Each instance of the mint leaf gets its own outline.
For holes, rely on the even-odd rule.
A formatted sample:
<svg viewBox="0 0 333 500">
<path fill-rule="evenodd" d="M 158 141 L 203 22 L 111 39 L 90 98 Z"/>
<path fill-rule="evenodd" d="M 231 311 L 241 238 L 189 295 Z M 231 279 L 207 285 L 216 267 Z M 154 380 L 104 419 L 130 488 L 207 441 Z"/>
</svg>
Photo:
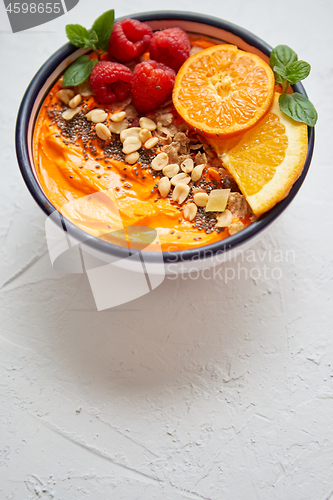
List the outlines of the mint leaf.
<svg viewBox="0 0 333 500">
<path fill-rule="evenodd" d="M 89 32 L 89 41 L 90 43 L 88 47 L 85 48 L 87 48 L 91 47 L 96 44 L 98 43 L 98 37 L 96 32 L 92 29 Z"/>
<path fill-rule="evenodd" d="M 82 26 L 78 24 L 68 24 L 70 25 L 66 25 L 66 34 L 68 38 L 72 44 L 78 47 L 84 48 L 88 48 L 90 45 L 89 46 L 90 38 L 90 34 L 88 30 Z"/>
<path fill-rule="evenodd" d="M 63 79 L 64 87 L 76 86 L 82 83 L 89 77 L 92 70 L 96 63 L 98 62 L 97 59 L 91 60 L 88 55 L 83 55 L 74 61 L 67 69 L 64 74 Z"/>
<path fill-rule="evenodd" d="M 311 68 L 310 64 L 304 61 L 300 60 L 292 63 L 288 65 L 286 69 L 285 74 L 286 79 L 291 83 L 289 84 L 294 84 L 302 80 L 308 76 L 311 70 Z"/>
<path fill-rule="evenodd" d="M 285 82 L 287 80 L 286 75 L 286 71 L 284 67 L 274 66 L 273 69 L 275 77 L 275 83 L 277 84 L 281 84 Z"/>
<path fill-rule="evenodd" d="M 281 111 L 288 116 L 296 121 L 307 124 L 309 126 L 314 126 L 317 121 L 318 116 L 315 108 L 311 101 L 299 93 L 290 94 L 286 94 L 289 84 L 293 85 L 309 75 L 311 68 L 310 64 L 302 60 L 298 60 L 296 52 L 286 45 L 277 45 L 272 51 L 270 57 L 270 65 L 273 70 L 275 78 L 275 83 L 282 86 L 282 93 L 279 98 L 279 106 Z"/>
<path fill-rule="evenodd" d="M 275 65 L 276 66 L 282 68 L 286 68 L 290 64 L 298 60 L 298 56 L 289 46 L 285 45 L 277 45 L 272 51 L 270 57 L 270 65 L 273 69 Z"/>
<path fill-rule="evenodd" d="M 98 38 L 98 42 L 96 42 L 96 46 L 104 51 L 107 51 L 111 34 L 113 29 L 114 21 L 114 9 L 112 9 L 107 11 L 97 18 L 94 22 L 92 28 L 96 33 Z"/>
<path fill-rule="evenodd" d="M 281 94 L 279 98 L 279 106 L 281 111 L 296 121 L 304 123 L 310 126 L 314 126 L 316 124 L 318 116 L 315 107 L 308 98 L 297 92 L 293 94 Z"/>
</svg>

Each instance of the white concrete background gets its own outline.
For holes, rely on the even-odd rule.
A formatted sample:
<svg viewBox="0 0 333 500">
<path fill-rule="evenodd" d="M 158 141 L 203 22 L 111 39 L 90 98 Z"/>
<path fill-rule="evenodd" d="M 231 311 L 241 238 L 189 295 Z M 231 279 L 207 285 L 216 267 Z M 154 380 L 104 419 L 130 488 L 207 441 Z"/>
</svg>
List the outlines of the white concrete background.
<svg viewBox="0 0 333 500">
<path fill-rule="evenodd" d="M 1 95 L 0 268 L 0 368 L 1 408 L 0 441 L 0 499 L 13 500 L 161 500 L 244 500 L 328 500 L 333 498 L 333 352 L 331 300 L 332 288 L 332 89 L 333 3 L 329 0 L 306 1 L 228 0 L 223 2 L 171 0 L 165 5 L 160 1 L 116 2 L 82 0 L 74 10 L 48 25 L 12 35 L 2 2 L 0 6 Z M 261 242 L 254 247 L 257 263 L 232 262 L 228 268 L 260 269 L 261 277 L 255 274 L 225 283 L 225 274 L 206 273 L 209 279 L 167 280 L 151 294 L 117 308 L 97 313 L 86 278 L 79 276 L 63 276 L 52 270 L 47 253 L 44 231 L 45 216 L 32 199 L 20 175 L 14 152 L 14 128 L 18 106 L 25 89 L 40 65 L 65 41 L 64 24 L 76 22 L 89 26 L 95 17 L 113 6 L 118 16 L 151 9 L 191 10 L 217 16 L 243 26 L 271 44 L 287 43 L 312 65 L 312 73 L 304 84 L 319 113 L 314 160 L 304 185 L 287 213 Z M 279 280 L 271 277 L 276 267 L 282 271 Z M 269 255 L 276 257 L 281 250 L 283 261 L 276 263 Z"/>
</svg>

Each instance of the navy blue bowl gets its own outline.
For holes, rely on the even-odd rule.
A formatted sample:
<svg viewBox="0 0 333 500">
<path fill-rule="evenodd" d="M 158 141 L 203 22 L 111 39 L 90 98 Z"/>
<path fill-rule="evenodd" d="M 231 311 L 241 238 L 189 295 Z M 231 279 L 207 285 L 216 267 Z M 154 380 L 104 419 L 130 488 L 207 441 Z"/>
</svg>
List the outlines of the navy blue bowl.
<svg viewBox="0 0 333 500">
<path fill-rule="evenodd" d="M 67 59 L 74 60 L 86 51 L 78 49 L 68 42 L 55 52 L 42 66 L 32 80 L 25 93 L 19 109 L 16 127 L 16 149 L 19 166 L 23 177 L 29 190 L 37 203 L 49 217 L 56 209 L 47 198 L 39 184 L 33 159 L 32 148 L 33 132 L 39 110 L 49 90 L 65 69 Z M 224 20 L 209 16 L 187 12 L 158 11 L 133 14 L 132 17 L 150 25 L 152 30 L 178 26 L 189 32 L 207 36 L 221 43 L 231 43 L 244 50 L 256 53 L 268 61 L 272 47 L 250 32 L 236 25 Z M 164 263 L 171 263 L 201 260 L 222 253 L 228 253 L 232 250 L 238 249 L 253 241 L 281 215 L 297 194 L 306 176 L 309 169 L 314 147 L 314 128 L 308 127 L 308 152 L 302 174 L 293 186 L 288 196 L 258 220 L 238 233 L 216 243 L 193 249 L 171 252 L 163 252 Z M 91 235 L 80 229 L 60 214 L 63 228 L 75 238 L 98 251 L 121 258 L 128 258 L 128 250 Z M 159 261 L 159 256 L 153 252 L 146 252 L 145 260 L 153 263 Z M 301 83 L 296 83 L 292 89 L 306 96 L 306 91 Z"/>
</svg>

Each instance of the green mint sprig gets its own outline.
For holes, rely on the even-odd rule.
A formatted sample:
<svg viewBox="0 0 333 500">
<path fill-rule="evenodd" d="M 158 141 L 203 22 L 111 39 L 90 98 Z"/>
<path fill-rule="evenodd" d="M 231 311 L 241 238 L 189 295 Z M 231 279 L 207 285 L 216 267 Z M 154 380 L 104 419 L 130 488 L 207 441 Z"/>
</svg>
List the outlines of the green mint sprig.
<svg viewBox="0 0 333 500">
<path fill-rule="evenodd" d="M 81 56 L 70 65 L 66 70 L 63 77 L 64 87 L 81 85 L 89 76 L 94 66 L 100 58 L 99 48 L 103 52 L 107 51 L 110 38 L 113 29 L 114 21 L 114 9 L 110 9 L 97 18 L 94 22 L 91 29 L 89 30 L 78 24 L 70 24 L 66 26 L 66 34 L 71 43 L 77 47 L 88 49 L 91 48 L 97 55 L 99 59 L 91 60 L 87 55 Z"/>
<path fill-rule="evenodd" d="M 82 55 L 71 64 L 65 72 L 63 77 L 63 81 L 64 87 L 77 86 L 84 82 L 90 75 L 93 68 L 98 61 L 97 59 L 91 60 L 88 55 Z"/>
<path fill-rule="evenodd" d="M 270 57 L 270 65 L 273 70 L 275 77 L 275 83 L 281 85 L 283 92 L 279 98 L 279 107 L 282 112 L 296 121 L 304 123 L 310 126 L 314 126 L 317 121 L 318 116 L 315 107 L 307 97 L 297 92 L 291 94 L 287 94 L 288 87 L 304 79 L 310 74 L 311 66 L 306 61 L 298 60 L 298 56 L 288 45 L 277 45 L 272 51 Z"/>
</svg>

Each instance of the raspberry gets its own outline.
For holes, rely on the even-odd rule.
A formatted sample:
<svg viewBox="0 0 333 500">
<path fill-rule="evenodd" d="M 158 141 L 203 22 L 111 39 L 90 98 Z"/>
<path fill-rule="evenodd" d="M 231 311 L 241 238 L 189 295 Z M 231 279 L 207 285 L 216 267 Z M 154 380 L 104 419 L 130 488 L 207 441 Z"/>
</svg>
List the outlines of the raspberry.
<svg viewBox="0 0 333 500">
<path fill-rule="evenodd" d="M 176 74 L 174 70 L 161 63 L 151 60 L 146 61 L 136 65 L 133 75 L 132 84 L 132 102 L 135 108 L 141 113 L 146 113 L 155 109 L 161 105 L 168 97 L 171 93 L 174 85 Z"/>
<path fill-rule="evenodd" d="M 181 66 L 189 56 L 191 47 L 189 38 L 185 31 L 179 28 L 171 28 L 155 32 L 149 46 L 150 58 L 169 66 L 177 72 Z"/>
<path fill-rule="evenodd" d="M 148 25 L 137 20 L 127 18 L 115 23 L 110 39 L 108 52 L 110 57 L 112 57 L 121 62 L 127 62 L 143 54 L 148 48 L 151 39 L 153 35 L 151 28 Z"/>
<path fill-rule="evenodd" d="M 94 67 L 91 73 L 90 78 L 91 87 L 99 102 L 104 103 L 111 104 L 117 101 L 123 101 L 129 96 L 130 92 L 132 76 L 131 70 L 122 64 L 108 61 L 99 61 Z"/>
</svg>

